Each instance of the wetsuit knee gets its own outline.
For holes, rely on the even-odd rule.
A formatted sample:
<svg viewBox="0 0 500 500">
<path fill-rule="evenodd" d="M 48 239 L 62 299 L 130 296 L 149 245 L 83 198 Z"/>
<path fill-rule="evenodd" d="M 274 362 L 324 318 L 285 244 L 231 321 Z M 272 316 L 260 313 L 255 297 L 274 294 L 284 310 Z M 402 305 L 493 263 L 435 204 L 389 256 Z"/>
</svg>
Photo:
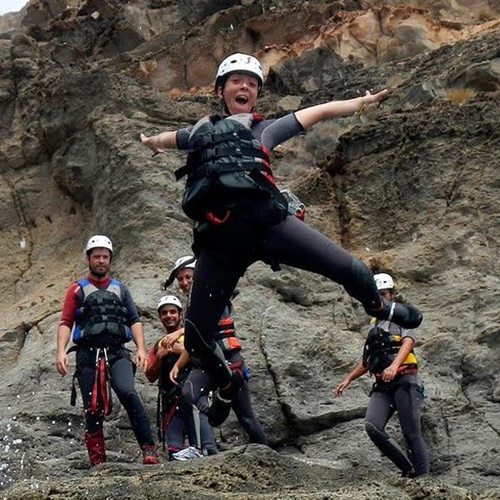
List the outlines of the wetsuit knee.
<svg viewBox="0 0 500 500">
<path fill-rule="evenodd" d="M 369 421 L 365 421 L 365 431 L 374 442 L 380 441 L 384 441 L 388 439 L 388 435 L 383 431 L 370 422 Z"/>
<path fill-rule="evenodd" d="M 189 379 L 183 385 L 180 402 L 180 407 L 185 408 L 191 405 L 196 405 L 198 402 L 197 398 L 195 397 L 193 385 Z"/>
<path fill-rule="evenodd" d="M 136 415 L 140 414 L 144 412 L 144 407 L 140 398 L 136 390 L 130 390 L 124 394 L 119 398 L 122 404 L 129 413 Z"/>
</svg>

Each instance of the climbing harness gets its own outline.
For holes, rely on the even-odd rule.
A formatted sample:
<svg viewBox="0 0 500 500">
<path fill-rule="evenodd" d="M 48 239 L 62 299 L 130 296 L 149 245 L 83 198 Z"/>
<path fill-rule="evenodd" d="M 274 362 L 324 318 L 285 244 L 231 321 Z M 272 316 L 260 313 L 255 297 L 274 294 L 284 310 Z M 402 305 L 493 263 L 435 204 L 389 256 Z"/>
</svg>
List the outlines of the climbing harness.
<svg viewBox="0 0 500 500">
<path fill-rule="evenodd" d="M 107 416 L 111 413 L 112 407 L 112 400 L 110 384 L 110 376 L 108 354 L 106 348 L 98 348 L 96 351 L 95 372 L 94 383 L 91 396 L 91 403 L 87 411 L 94 415 L 102 415 Z M 102 402 L 102 408 L 99 407 L 99 402 Z"/>
</svg>

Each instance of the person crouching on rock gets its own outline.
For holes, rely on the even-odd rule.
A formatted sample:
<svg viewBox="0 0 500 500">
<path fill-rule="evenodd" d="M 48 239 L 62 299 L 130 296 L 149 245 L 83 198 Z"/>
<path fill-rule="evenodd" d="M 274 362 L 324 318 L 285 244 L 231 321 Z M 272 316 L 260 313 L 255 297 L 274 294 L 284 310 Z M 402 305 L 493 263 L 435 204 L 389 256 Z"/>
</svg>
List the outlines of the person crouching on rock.
<svg viewBox="0 0 500 500">
<path fill-rule="evenodd" d="M 206 416 L 200 416 L 198 410 L 181 398 L 182 388 L 186 379 L 191 371 L 191 365 L 187 365 L 184 369 L 180 371 L 176 383 L 172 383 L 169 378 L 170 372 L 183 350 L 183 335 L 184 329 L 181 324 L 182 316 L 182 303 L 178 297 L 171 295 L 167 295 L 160 298 L 157 309 L 160 320 L 165 329 L 165 335 L 160 338 L 150 350 L 147 368 L 145 374 L 150 382 L 158 381 L 159 393 L 157 415 L 160 441 L 167 445 L 169 460 L 181 459 L 178 457 L 185 457 L 188 453 L 179 454 L 184 448 L 185 434 L 190 444 L 189 452 L 193 457 L 197 457 L 210 448 L 211 454 L 217 453 L 213 430 L 208 423 Z M 168 334 L 177 334 L 178 340 L 167 345 L 166 340 Z"/>
<path fill-rule="evenodd" d="M 335 389 L 335 395 L 339 398 L 352 381 L 369 372 L 376 377 L 370 396 L 365 418 L 365 429 L 371 439 L 381 452 L 397 466 L 405 477 L 418 477 L 429 473 L 429 463 L 427 449 L 421 433 L 421 415 L 424 397 L 424 389 L 418 373 L 418 362 L 413 350 L 416 336 L 415 331 L 400 327 L 389 318 L 385 320 L 376 320 L 368 334 L 363 353 L 363 359 L 345 379 Z M 394 411 L 397 411 L 400 425 L 409 451 L 409 458 L 405 454 L 394 440 L 386 433 L 385 428 Z M 373 276 L 382 297 L 392 301 L 396 294 L 392 277 L 384 272 Z"/>
<path fill-rule="evenodd" d="M 158 464 L 159 460 L 148 417 L 134 384 L 134 374 L 135 368 L 125 344 L 133 339 L 137 348 L 136 363 L 144 371 L 147 365 L 147 356 L 143 328 L 129 289 L 126 285 L 110 277 L 110 267 L 113 255 L 113 244 L 106 235 L 94 235 L 89 239 L 85 250 L 89 268 L 88 276 L 72 284 L 66 294 L 57 335 L 56 369 L 64 377 L 69 370 L 68 353 L 76 350 L 76 371 L 74 376 L 78 381 L 84 406 L 86 427 L 84 437 L 91 465 L 106 463 L 105 441 L 103 431 L 103 418 L 111 413 L 111 387 L 127 412 L 137 440 L 142 450 L 144 464 Z M 74 346 L 66 351 L 73 329 Z M 72 405 L 76 403 L 76 392 L 73 384 Z"/>
<path fill-rule="evenodd" d="M 260 260 L 277 270 L 281 264 L 320 274 L 342 285 L 351 296 L 361 302 L 367 312 L 379 319 L 391 318 L 394 323 L 406 328 L 416 328 L 422 320 L 420 312 L 412 306 L 394 303 L 381 297 L 368 267 L 345 250 L 292 214 L 288 214 L 288 203 L 276 185 L 270 165 L 270 151 L 279 144 L 304 132 L 320 121 L 355 114 L 366 105 L 386 99 L 387 90 L 347 100 L 329 102 L 301 109 L 278 119 L 267 120 L 254 111 L 264 81 L 261 63 L 252 55 L 236 53 L 223 60 L 218 69 L 215 82 L 215 91 L 225 110 L 220 116 L 206 116 L 193 126 L 152 136 L 141 135 L 141 142 L 156 154 L 171 148 L 188 151 L 187 164 L 175 172 L 177 178 L 187 177 L 182 203 L 183 210 L 195 223 L 193 249 L 197 263 L 185 320 L 185 345 L 188 351 L 203 359 L 219 387 L 214 402 L 214 411 L 220 409 L 220 424 L 228 413 L 231 401 L 243 382 L 241 374 L 229 368 L 217 346 L 216 337 L 218 323 L 239 279 L 250 265 Z"/>
</svg>

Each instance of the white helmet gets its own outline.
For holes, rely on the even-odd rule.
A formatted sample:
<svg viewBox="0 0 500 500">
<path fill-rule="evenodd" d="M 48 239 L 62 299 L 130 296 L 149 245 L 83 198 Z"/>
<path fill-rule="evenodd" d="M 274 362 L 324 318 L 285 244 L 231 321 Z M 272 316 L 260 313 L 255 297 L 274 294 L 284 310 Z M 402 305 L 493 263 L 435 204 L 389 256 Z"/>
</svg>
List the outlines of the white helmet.
<svg viewBox="0 0 500 500">
<path fill-rule="evenodd" d="M 179 258 L 175 261 L 174 268 L 174 272 L 177 272 L 182 269 L 194 269 L 196 264 L 196 261 L 193 256 L 184 256 Z"/>
<path fill-rule="evenodd" d="M 107 236 L 103 235 L 94 235 L 88 240 L 85 251 L 88 255 L 92 249 L 99 248 L 103 248 L 108 249 L 113 254 L 113 248 L 111 240 Z"/>
<path fill-rule="evenodd" d="M 192 256 L 184 256 L 179 258 L 175 262 L 174 267 L 169 276 L 166 280 L 164 284 L 165 291 L 175 280 L 179 271 L 186 269 L 194 269 L 196 264 L 196 259 Z"/>
<path fill-rule="evenodd" d="M 394 283 L 393 279 L 389 274 L 385 273 L 374 274 L 374 279 L 378 290 L 380 291 L 381 290 L 394 289 Z"/>
<path fill-rule="evenodd" d="M 162 307 L 166 305 L 172 305 L 176 306 L 179 310 L 182 310 L 182 304 L 179 298 L 173 295 L 165 295 L 167 296 L 162 296 L 159 300 L 157 307 L 157 309 L 158 313 L 159 313 Z"/>
<path fill-rule="evenodd" d="M 216 89 L 221 83 L 224 77 L 226 77 L 230 74 L 236 72 L 243 72 L 248 73 L 256 77 L 259 83 L 259 88 L 261 88 L 264 82 L 262 66 L 256 58 L 250 55 L 241 53 L 236 53 L 225 58 L 219 66 L 217 72 L 215 84 Z"/>
</svg>

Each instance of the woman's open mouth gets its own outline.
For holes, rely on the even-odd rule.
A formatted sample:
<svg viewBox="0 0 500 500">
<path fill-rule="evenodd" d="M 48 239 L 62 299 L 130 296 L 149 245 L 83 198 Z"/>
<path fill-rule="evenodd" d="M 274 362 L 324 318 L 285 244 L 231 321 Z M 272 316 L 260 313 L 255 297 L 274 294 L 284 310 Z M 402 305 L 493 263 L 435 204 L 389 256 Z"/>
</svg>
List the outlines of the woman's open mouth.
<svg viewBox="0 0 500 500">
<path fill-rule="evenodd" d="M 235 100 L 237 104 L 242 105 L 243 105 L 247 104 L 249 100 L 247 96 L 241 95 L 240 96 L 236 96 Z"/>
</svg>

